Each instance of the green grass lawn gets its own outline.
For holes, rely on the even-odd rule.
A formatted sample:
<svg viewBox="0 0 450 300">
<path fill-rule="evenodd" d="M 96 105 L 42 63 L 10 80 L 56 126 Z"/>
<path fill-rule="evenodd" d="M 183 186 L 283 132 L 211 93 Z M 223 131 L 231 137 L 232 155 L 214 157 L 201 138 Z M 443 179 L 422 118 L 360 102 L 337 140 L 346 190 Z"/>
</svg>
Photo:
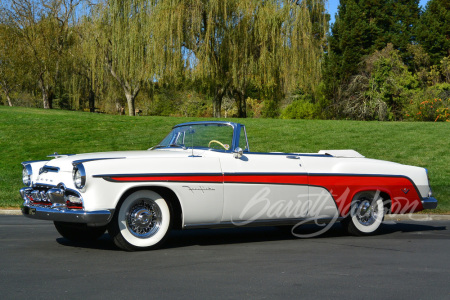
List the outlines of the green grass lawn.
<svg viewBox="0 0 450 300">
<path fill-rule="evenodd" d="M 249 138 L 250 150 L 261 152 L 271 151 L 290 152 L 316 152 L 322 149 L 354 149 L 366 157 L 387 160 L 405 164 L 426 167 L 429 171 L 431 184 L 435 196 L 439 201 L 438 212 L 445 213 L 450 211 L 450 154 L 450 123 L 394 122 L 375 122 L 311 120 L 249 119 L 227 119 L 245 124 Z M 0 207 L 20 207 L 21 201 L 18 191 L 23 186 L 21 176 L 22 170 L 21 161 L 46 159 L 47 155 L 55 152 L 62 153 L 75 153 L 122 150 L 138 150 L 147 149 L 160 141 L 170 130 L 173 125 L 183 122 L 199 120 L 194 118 L 156 117 L 138 117 L 118 116 L 77 112 L 9 107 L 0 106 L 0 144 L 1 148 L 0 171 Z"/>
</svg>

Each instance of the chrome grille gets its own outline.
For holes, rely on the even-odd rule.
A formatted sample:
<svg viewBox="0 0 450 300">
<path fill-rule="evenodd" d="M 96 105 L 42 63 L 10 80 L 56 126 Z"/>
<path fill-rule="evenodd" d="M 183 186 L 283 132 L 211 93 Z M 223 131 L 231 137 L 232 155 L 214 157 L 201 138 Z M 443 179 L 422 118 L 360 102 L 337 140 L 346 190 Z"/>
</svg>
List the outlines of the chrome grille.
<svg viewBox="0 0 450 300">
<path fill-rule="evenodd" d="M 25 188 L 21 189 L 21 193 L 22 197 L 26 203 L 39 206 L 49 206 L 60 209 L 64 208 L 77 209 L 83 209 L 83 200 L 81 196 L 77 191 L 65 188 L 65 186 L 61 183 L 58 187 L 50 186 L 45 186 L 39 185 L 32 188 Z"/>
<path fill-rule="evenodd" d="M 47 204 L 51 204 L 51 202 L 46 193 L 48 191 L 44 190 L 33 190 L 30 194 L 34 202 L 42 202 Z"/>
</svg>

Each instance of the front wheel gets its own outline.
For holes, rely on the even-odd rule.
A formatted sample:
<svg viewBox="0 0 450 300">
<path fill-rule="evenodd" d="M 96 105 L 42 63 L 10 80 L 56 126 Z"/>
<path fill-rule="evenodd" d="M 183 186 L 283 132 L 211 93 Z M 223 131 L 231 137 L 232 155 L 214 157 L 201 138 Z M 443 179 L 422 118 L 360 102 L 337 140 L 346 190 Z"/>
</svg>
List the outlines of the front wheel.
<svg viewBox="0 0 450 300">
<path fill-rule="evenodd" d="M 65 238 L 72 241 L 77 242 L 89 242 L 94 241 L 101 237 L 106 231 L 106 226 L 98 227 L 92 227 L 85 224 L 64 222 L 59 222 L 55 221 L 54 224 L 58 232 Z"/>
<path fill-rule="evenodd" d="M 169 232 L 171 223 L 171 215 L 169 205 L 159 194 L 149 190 L 140 190 L 129 195 L 120 205 L 109 225 L 108 230 L 116 245 L 120 248 L 129 251 L 154 249 L 158 247 L 163 243 Z"/>
<path fill-rule="evenodd" d="M 356 197 L 353 201 L 351 206 L 350 215 L 342 221 L 342 223 L 347 231 L 349 233 L 356 236 L 361 236 L 373 234 L 379 229 L 384 218 L 385 213 L 383 199 L 378 194 L 368 193 L 363 193 Z"/>
</svg>

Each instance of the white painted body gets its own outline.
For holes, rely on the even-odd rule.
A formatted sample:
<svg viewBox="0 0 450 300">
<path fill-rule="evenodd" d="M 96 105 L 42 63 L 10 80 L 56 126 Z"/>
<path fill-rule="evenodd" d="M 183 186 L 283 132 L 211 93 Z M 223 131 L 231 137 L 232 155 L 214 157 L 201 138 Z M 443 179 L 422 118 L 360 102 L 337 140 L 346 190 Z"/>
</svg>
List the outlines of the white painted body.
<svg viewBox="0 0 450 300">
<path fill-rule="evenodd" d="M 246 153 L 239 159 L 233 153 L 210 150 L 184 149 L 171 149 L 83 154 L 58 158 L 45 162 L 33 163 L 32 185 L 56 185 L 63 182 L 67 188 L 77 190 L 72 179 L 73 160 L 99 159 L 83 163 L 86 173 L 86 188 L 80 192 L 83 199 L 84 210 L 93 211 L 116 208 L 123 195 L 129 190 L 139 188 L 165 187 L 173 191 L 179 200 L 182 210 L 182 226 L 210 225 L 233 222 L 237 224 L 247 221 L 285 219 L 299 219 L 314 216 L 318 216 L 331 218 L 340 213 L 331 192 L 324 187 L 306 184 L 203 182 L 176 182 L 170 181 L 148 182 L 112 182 L 96 175 L 131 174 L 137 175 L 148 174 L 225 174 L 231 175 L 236 174 L 304 174 L 308 176 L 317 174 L 395 175 L 409 177 L 419 191 L 421 197 L 426 197 L 429 191 L 427 175 L 425 169 L 395 163 L 364 158 L 355 151 L 350 151 L 347 158 L 344 151 L 323 151 L 322 153 L 334 153 L 339 157 L 314 154 L 274 154 Z M 38 169 L 44 165 L 60 168 L 58 173 L 49 172 L 38 175 Z"/>
</svg>

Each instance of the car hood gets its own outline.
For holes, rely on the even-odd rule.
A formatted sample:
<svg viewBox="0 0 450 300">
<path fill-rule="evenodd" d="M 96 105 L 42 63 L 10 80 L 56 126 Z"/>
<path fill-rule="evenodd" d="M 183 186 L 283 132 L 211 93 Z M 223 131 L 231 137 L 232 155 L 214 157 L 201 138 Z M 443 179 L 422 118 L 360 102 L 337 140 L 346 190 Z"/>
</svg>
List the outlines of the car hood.
<svg viewBox="0 0 450 300">
<path fill-rule="evenodd" d="M 134 151 L 123 151 L 105 152 L 87 153 L 71 155 L 61 155 L 47 162 L 45 165 L 49 167 L 54 167 L 59 168 L 59 171 L 66 172 L 71 172 L 74 164 L 84 162 L 103 160 L 114 159 L 148 158 L 179 157 L 185 157 L 191 155 L 191 150 L 172 149 L 170 150 L 156 150 Z"/>
</svg>

